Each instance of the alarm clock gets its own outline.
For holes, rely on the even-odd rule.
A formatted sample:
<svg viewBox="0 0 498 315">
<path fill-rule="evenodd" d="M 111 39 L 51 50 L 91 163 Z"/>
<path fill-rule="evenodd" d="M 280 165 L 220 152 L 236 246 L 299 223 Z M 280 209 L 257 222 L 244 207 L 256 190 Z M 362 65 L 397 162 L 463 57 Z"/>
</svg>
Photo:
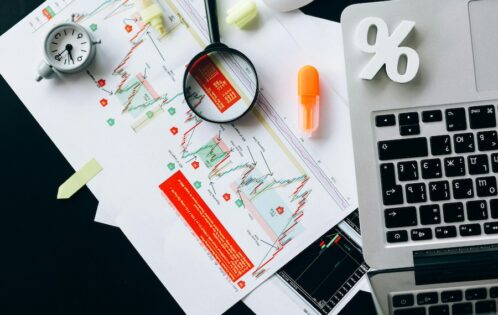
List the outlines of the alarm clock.
<svg viewBox="0 0 498 315">
<path fill-rule="evenodd" d="M 44 59 L 41 63 L 38 69 L 38 74 L 36 81 L 50 78 L 54 73 L 67 74 L 73 74 L 85 70 L 92 63 L 95 58 L 96 52 L 96 45 L 100 42 L 95 42 L 87 29 L 80 25 L 75 23 L 63 23 L 57 25 L 50 30 L 45 38 L 43 51 Z"/>
</svg>

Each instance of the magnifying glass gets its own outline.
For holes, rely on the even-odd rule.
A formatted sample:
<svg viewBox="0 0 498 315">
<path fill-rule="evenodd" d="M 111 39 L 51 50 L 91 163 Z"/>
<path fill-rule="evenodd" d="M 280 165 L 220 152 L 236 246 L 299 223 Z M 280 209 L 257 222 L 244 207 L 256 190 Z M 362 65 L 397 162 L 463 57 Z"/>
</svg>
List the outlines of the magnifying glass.
<svg viewBox="0 0 498 315">
<path fill-rule="evenodd" d="M 216 5 L 216 0 L 205 0 L 210 40 L 211 43 L 191 60 L 186 69 L 183 84 L 184 96 L 189 107 L 197 116 L 204 120 L 215 123 L 229 123 L 241 117 L 251 110 L 256 102 L 259 90 L 257 73 L 255 67 L 244 54 L 221 43 L 218 25 Z"/>
</svg>

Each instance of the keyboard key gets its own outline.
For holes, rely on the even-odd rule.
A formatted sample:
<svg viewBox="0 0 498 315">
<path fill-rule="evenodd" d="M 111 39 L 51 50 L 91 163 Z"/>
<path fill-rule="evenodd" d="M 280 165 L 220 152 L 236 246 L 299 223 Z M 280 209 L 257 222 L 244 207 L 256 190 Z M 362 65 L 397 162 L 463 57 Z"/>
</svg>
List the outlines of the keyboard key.
<svg viewBox="0 0 498 315">
<path fill-rule="evenodd" d="M 488 159 L 487 155 L 469 155 L 467 159 L 469 170 L 469 174 L 474 175 L 483 174 L 487 174 L 489 171 Z"/>
<path fill-rule="evenodd" d="M 379 158 L 380 160 L 384 160 L 401 159 L 408 158 L 425 157 L 428 155 L 427 138 L 410 138 L 408 139 L 392 140 L 386 141 L 382 141 L 378 142 Z"/>
<path fill-rule="evenodd" d="M 452 305 L 452 314 L 455 315 L 469 315 L 473 314 L 473 308 L 472 303 L 468 302 L 469 303 L 457 303 Z"/>
<path fill-rule="evenodd" d="M 486 222 L 484 225 L 484 230 L 485 234 L 498 234 L 498 222 Z"/>
<path fill-rule="evenodd" d="M 444 155 L 451 154 L 452 150 L 451 149 L 451 140 L 450 136 L 446 135 L 442 135 L 444 136 L 432 136 L 430 139 L 431 149 L 432 155 Z"/>
<path fill-rule="evenodd" d="M 385 209 L 385 222 L 387 228 L 394 228 L 414 226 L 417 225 L 417 215 L 415 207 L 403 207 L 399 208 Z"/>
<path fill-rule="evenodd" d="M 429 292 L 425 293 L 421 293 L 417 294 L 417 303 L 418 305 L 422 305 L 433 304 L 438 303 L 438 293 L 436 292 Z"/>
<path fill-rule="evenodd" d="M 485 299 L 487 296 L 487 289 L 485 288 L 477 288 L 473 289 L 467 289 L 465 292 L 465 298 L 468 300 L 478 300 Z"/>
<path fill-rule="evenodd" d="M 445 175 L 448 177 L 463 176 L 466 174 L 465 169 L 465 159 L 462 157 L 450 157 L 444 159 L 445 171 Z"/>
<path fill-rule="evenodd" d="M 417 161 L 408 161 L 404 162 L 400 162 L 397 164 L 398 172 L 398 179 L 401 181 L 407 181 L 416 180 L 419 178 Z"/>
<path fill-rule="evenodd" d="M 453 180 L 452 184 L 453 188 L 453 197 L 456 199 L 460 199 L 471 198 L 474 196 L 473 189 L 473 183 L 472 179 L 461 179 L 457 180 Z"/>
<path fill-rule="evenodd" d="M 495 109 L 493 105 L 488 105 L 484 106 L 477 106 L 469 107 L 469 115 L 470 127 L 473 129 L 492 128 L 496 127 Z"/>
<path fill-rule="evenodd" d="M 420 126 L 418 125 L 400 125 L 400 135 L 402 136 L 419 135 L 420 133 Z"/>
<path fill-rule="evenodd" d="M 464 210 L 463 205 L 460 201 L 455 203 L 449 203 L 443 204 L 443 208 L 444 220 L 447 223 L 463 222 L 464 220 Z"/>
<path fill-rule="evenodd" d="M 498 298 L 498 286 L 496 287 L 494 287 L 490 288 L 490 298 Z"/>
<path fill-rule="evenodd" d="M 478 224 L 470 224 L 466 225 L 461 225 L 459 228 L 461 237 L 462 236 L 473 236 L 480 235 L 481 233 L 481 226 Z"/>
<path fill-rule="evenodd" d="M 380 165 L 381 181 L 382 186 L 384 186 L 391 187 L 396 185 L 395 168 L 393 163 L 384 163 Z"/>
<path fill-rule="evenodd" d="M 422 229 L 415 229 L 411 231 L 411 238 L 413 241 L 428 240 L 432 239 L 432 230 L 429 228 L 424 228 Z"/>
<path fill-rule="evenodd" d="M 454 142 L 455 152 L 458 153 L 468 153 L 473 152 L 475 151 L 474 136 L 472 133 L 466 133 L 464 134 L 455 134 L 454 137 Z"/>
<path fill-rule="evenodd" d="M 441 293 L 441 301 L 444 303 L 454 302 L 458 302 L 462 300 L 463 296 L 463 295 L 462 291 L 458 290 L 453 290 L 449 291 L 445 291 Z"/>
<path fill-rule="evenodd" d="M 403 199 L 402 186 L 400 185 L 390 187 L 382 189 L 383 200 L 384 204 L 388 206 L 395 205 L 403 204 Z"/>
<path fill-rule="evenodd" d="M 422 177 L 424 179 L 442 178 L 442 172 L 441 163 L 440 159 L 430 159 L 428 160 L 421 160 Z"/>
<path fill-rule="evenodd" d="M 376 116 L 375 120 L 377 128 L 378 127 L 385 127 L 392 126 L 396 125 L 396 119 L 394 114 L 389 114 L 391 115 L 382 115 Z"/>
<path fill-rule="evenodd" d="M 449 185 L 448 181 L 439 181 L 435 182 L 430 182 L 429 185 L 429 190 L 430 200 L 433 201 L 438 201 L 449 200 L 450 198 L 450 194 Z"/>
<path fill-rule="evenodd" d="M 476 185 L 476 191 L 478 196 L 481 197 L 485 197 L 496 196 L 497 194 L 497 184 L 496 177 L 492 176 L 488 176 L 490 177 L 480 177 L 475 179 Z"/>
<path fill-rule="evenodd" d="M 466 206 L 467 210 L 467 217 L 469 221 L 473 221 L 484 220 L 488 219 L 487 202 L 484 200 L 480 201 L 471 201 L 467 202 Z"/>
<path fill-rule="evenodd" d="M 479 151 L 486 151 L 497 150 L 498 148 L 498 135 L 496 131 L 484 131 L 486 132 L 481 132 L 477 133 L 477 142 Z"/>
<path fill-rule="evenodd" d="M 423 205 L 425 206 L 420 206 L 420 220 L 422 225 L 426 225 L 437 224 L 441 223 L 441 218 L 439 205 Z"/>
<path fill-rule="evenodd" d="M 429 307 L 429 315 L 449 315 L 450 313 L 449 306 L 447 305 L 437 305 Z"/>
<path fill-rule="evenodd" d="M 403 198 L 402 186 L 396 184 L 395 168 L 393 163 L 386 163 L 380 165 L 381 184 L 382 188 L 381 187 L 382 192 L 384 205 L 395 205 L 404 203 Z"/>
<path fill-rule="evenodd" d="M 424 183 L 417 183 L 413 184 L 407 184 L 405 188 L 406 188 L 406 197 L 407 203 L 418 203 L 425 202 L 427 199 L 426 191 L 426 187 Z"/>
<path fill-rule="evenodd" d="M 442 121 L 442 114 L 441 110 L 433 110 L 429 111 L 423 111 L 422 114 L 422 120 L 424 123 L 433 122 L 437 122 Z"/>
<path fill-rule="evenodd" d="M 491 155 L 491 164 L 492 170 L 494 173 L 498 173 L 498 154 L 496 153 L 495 153 Z"/>
<path fill-rule="evenodd" d="M 496 301 L 494 300 L 490 300 L 486 301 L 480 301 L 476 302 L 475 307 L 475 313 L 479 315 L 487 315 L 496 314 Z"/>
<path fill-rule="evenodd" d="M 426 313 L 426 311 L 424 307 L 419 307 L 415 308 L 410 308 L 400 309 L 394 310 L 394 311 L 393 315 L 425 315 Z"/>
<path fill-rule="evenodd" d="M 491 217 L 494 219 L 498 219 L 498 199 L 491 199 L 490 201 L 490 205 Z"/>
<path fill-rule="evenodd" d="M 437 239 L 456 237 L 457 235 L 457 231 L 455 226 L 441 226 L 435 228 L 435 234 Z"/>
<path fill-rule="evenodd" d="M 445 112 L 447 131 L 459 131 L 464 130 L 467 128 L 466 117 L 465 109 L 463 108 L 458 108 L 454 109 L 447 109 Z"/>
<path fill-rule="evenodd" d="M 409 113 L 405 113 L 399 114 L 399 124 L 402 125 L 418 125 L 419 123 L 419 116 L 417 112 L 411 112 Z"/>
<path fill-rule="evenodd" d="M 390 231 L 386 233 L 388 243 L 394 243 L 407 242 L 408 240 L 408 235 L 407 231 L 401 230 L 403 231 Z"/>
<path fill-rule="evenodd" d="M 393 306 L 396 307 L 402 307 L 413 306 L 414 304 L 414 296 L 411 294 L 405 294 L 401 295 L 398 295 L 393 297 Z"/>
</svg>

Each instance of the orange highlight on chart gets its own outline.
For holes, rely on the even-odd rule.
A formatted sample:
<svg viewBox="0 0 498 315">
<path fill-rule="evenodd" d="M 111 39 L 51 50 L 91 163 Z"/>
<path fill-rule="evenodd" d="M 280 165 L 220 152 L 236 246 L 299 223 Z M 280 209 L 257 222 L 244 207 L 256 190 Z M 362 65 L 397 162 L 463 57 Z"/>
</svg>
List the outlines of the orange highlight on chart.
<svg viewBox="0 0 498 315">
<path fill-rule="evenodd" d="M 253 263 L 249 259 L 236 242 L 188 180 L 180 170 L 159 186 L 159 187 L 171 204 L 183 218 L 208 251 L 221 267 L 233 283 L 237 281 L 254 267 Z"/>
</svg>

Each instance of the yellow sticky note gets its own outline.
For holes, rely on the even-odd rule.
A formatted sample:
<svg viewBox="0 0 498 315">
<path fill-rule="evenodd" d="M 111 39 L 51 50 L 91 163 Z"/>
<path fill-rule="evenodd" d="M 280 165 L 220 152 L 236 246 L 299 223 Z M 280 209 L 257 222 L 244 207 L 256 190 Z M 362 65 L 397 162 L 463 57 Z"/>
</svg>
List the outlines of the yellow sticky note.
<svg viewBox="0 0 498 315">
<path fill-rule="evenodd" d="M 104 169 L 101 166 L 95 159 L 92 159 L 66 181 L 59 187 L 58 192 L 57 199 L 69 199 L 99 173 Z"/>
</svg>

